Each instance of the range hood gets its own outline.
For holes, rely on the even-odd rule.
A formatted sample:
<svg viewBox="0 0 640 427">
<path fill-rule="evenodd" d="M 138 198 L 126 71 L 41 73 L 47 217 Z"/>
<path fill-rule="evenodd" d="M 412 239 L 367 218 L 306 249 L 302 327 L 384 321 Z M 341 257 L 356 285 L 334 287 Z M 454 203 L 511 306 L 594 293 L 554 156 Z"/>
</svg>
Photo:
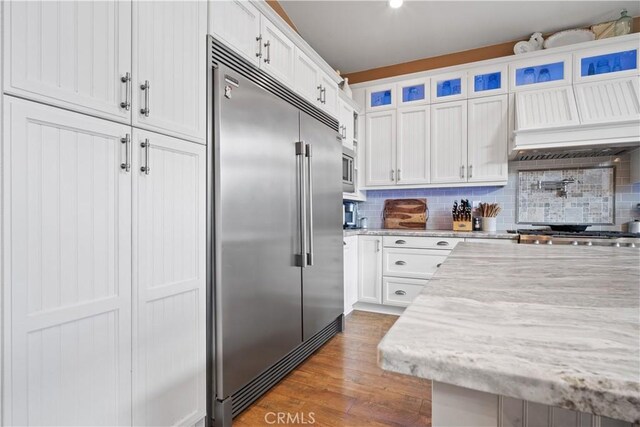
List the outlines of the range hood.
<svg viewBox="0 0 640 427">
<path fill-rule="evenodd" d="M 621 155 L 640 146 L 640 76 L 631 77 L 519 92 L 515 94 L 515 122 L 511 158 L 517 160 L 534 160 Z"/>
</svg>

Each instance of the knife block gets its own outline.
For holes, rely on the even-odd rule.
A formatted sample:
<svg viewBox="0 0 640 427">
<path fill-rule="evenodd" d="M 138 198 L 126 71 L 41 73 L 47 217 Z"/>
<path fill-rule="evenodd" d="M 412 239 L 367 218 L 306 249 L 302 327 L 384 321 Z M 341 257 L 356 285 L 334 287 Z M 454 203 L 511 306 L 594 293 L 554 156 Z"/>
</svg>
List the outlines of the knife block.
<svg viewBox="0 0 640 427">
<path fill-rule="evenodd" d="M 472 221 L 453 221 L 453 231 L 472 231 Z"/>
</svg>

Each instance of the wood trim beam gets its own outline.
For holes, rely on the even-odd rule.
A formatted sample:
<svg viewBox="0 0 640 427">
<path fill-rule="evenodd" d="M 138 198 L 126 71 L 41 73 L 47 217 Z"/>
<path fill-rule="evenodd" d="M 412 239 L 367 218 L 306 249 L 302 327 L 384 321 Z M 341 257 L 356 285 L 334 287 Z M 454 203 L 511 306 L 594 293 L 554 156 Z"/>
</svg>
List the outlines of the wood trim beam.
<svg viewBox="0 0 640 427">
<path fill-rule="evenodd" d="M 414 73 L 440 68 L 513 55 L 513 45 L 521 40 L 516 40 L 499 44 L 433 57 L 427 58 L 366 70 L 346 74 L 342 76 L 348 78 L 350 84 L 353 84 L 385 78 Z M 633 32 L 635 33 L 640 32 L 640 17 L 634 17 Z"/>
<path fill-rule="evenodd" d="M 299 32 L 297 28 L 284 9 L 278 1 L 279 0 L 266 0 L 267 4 L 288 24 L 291 28 L 299 34 Z"/>
</svg>

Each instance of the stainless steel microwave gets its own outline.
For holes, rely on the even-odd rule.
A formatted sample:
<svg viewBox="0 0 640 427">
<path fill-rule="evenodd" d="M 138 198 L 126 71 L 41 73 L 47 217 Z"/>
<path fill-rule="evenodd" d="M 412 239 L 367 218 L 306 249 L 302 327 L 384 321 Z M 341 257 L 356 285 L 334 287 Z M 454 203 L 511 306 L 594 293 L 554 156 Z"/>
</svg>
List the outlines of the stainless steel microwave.
<svg viewBox="0 0 640 427">
<path fill-rule="evenodd" d="M 342 174 L 343 192 L 350 193 L 355 193 L 355 170 L 354 165 L 355 157 L 355 153 L 354 151 L 343 146 L 342 163 Z"/>
</svg>

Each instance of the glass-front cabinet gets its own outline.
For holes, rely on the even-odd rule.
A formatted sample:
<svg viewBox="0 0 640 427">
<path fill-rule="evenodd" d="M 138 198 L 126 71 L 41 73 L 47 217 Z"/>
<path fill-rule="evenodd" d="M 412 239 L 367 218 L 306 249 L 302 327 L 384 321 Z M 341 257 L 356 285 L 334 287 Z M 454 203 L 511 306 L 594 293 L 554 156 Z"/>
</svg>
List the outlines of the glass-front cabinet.
<svg viewBox="0 0 640 427">
<path fill-rule="evenodd" d="M 546 87 L 561 86 L 571 84 L 572 78 L 571 69 L 572 65 L 571 60 L 571 54 L 560 54 L 558 55 L 547 55 L 511 63 L 509 67 L 509 78 L 511 91 L 530 90 Z"/>
<path fill-rule="evenodd" d="M 430 100 L 430 93 L 429 78 L 422 78 L 420 79 L 416 79 L 403 81 L 397 84 L 396 89 L 398 96 L 398 107 L 404 106 L 419 105 L 427 104 Z"/>
<path fill-rule="evenodd" d="M 431 101 L 435 103 L 438 102 L 444 102 L 458 100 L 467 98 L 467 71 L 461 72 L 437 75 L 431 77 Z"/>
<path fill-rule="evenodd" d="M 508 89 L 507 77 L 508 75 L 508 69 L 507 64 L 497 64 L 497 65 L 469 70 L 468 75 L 468 97 L 473 98 L 507 93 Z"/>
<path fill-rule="evenodd" d="M 395 83 L 389 83 L 391 84 L 377 86 L 366 89 L 366 112 L 378 111 L 395 108 L 397 104 L 396 101 L 396 92 Z"/>
<path fill-rule="evenodd" d="M 638 53 L 638 43 L 633 43 L 617 44 L 614 46 L 584 50 L 574 54 L 574 80 L 577 82 L 582 82 L 611 79 L 639 74 Z"/>
</svg>

